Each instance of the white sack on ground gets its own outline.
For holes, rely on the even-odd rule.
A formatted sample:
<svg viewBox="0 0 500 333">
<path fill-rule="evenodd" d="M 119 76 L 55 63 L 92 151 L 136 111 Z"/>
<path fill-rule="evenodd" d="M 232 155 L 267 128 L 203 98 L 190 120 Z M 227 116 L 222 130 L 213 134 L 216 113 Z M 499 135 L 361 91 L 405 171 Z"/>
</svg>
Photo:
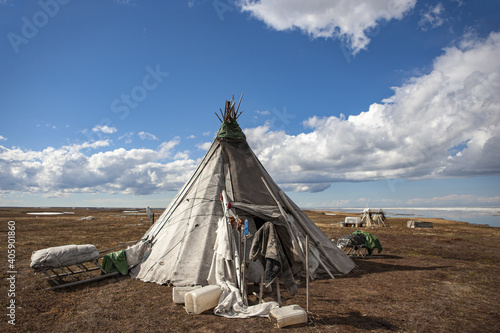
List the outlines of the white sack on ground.
<svg viewBox="0 0 500 333">
<path fill-rule="evenodd" d="M 43 249 L 32 253 L 30 267 L 36 271 L 38 271 L 49 268 L 55 268 L 72 265 L 93 260 L 99 258 L 99 253 L 96 247 L 90 244 L 83 245 L 68 245 Z"/>
</svg>

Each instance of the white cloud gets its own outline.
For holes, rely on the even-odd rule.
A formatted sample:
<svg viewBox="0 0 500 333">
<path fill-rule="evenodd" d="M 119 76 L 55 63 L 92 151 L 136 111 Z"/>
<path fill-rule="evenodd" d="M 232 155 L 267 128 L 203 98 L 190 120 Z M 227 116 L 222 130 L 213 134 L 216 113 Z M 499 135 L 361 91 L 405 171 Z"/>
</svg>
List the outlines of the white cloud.
<svg viewBox="0 0 500 333">
<path fill-rule="evenodd" d="M 0 135 L 0 141 L 5 141 L 8 139 L 4 137 L 5 136 Z"/>
<path fill-rule="evenodd" d="M 483 206 L 500 205 L 500 196 L 490 196 L 492 197 L 464 194 L 459 195 L 457 194 L 428 198 L 416 198 L 412 199 L 407 202 L 409 205 L 416 206 L 424 206 L 428 205 L 435 206 L 462 206 L 466 207 L 475 206 Z"/>
<path fill-rule="evenodd" d="M 442 25 L 445 21 L 443 16 L 444 12 L 444 7 L 442 3 L 439 3 L 434 6 L 428 6 L 425 11 L 421 11 L 421 18 L 419 22 L 419 27 L 424 31 L 438 27 Z"/>
<path fill-rule="evenodd" d="M 137 0 L 115 0 L 113 1 L 119 5 L 127 5 L 134 6 L 136 1 Z"/>
<path fill-rule="evenodd" d="M 371 104 L 368 111 L 352 116 L 345 120 L 333 116 L 324 118 L 312 117 L 303 123 L 312 132 L 289 136 L 283 131 L 271 131 L 268 125 L 245 130 L 249 142 L 262 162 L 278 182 L 296 190 L 318 191 L 328 187 L 330 183 L 337 181 L 358 181 L 401 178 L 422 179 L 500 174 L 500 100 L 498 94 L 500 88 L 500 33 L 493 33 L 485 40 L 468 40 L 460 46 L 447 48 L 434 62 L 432 71 L 428 74 L 414 77 L 400 87 L 394 87 L 394 95 L 380 103 Z"/>
<path fill-rule="evenodd" d="M 258 114 L 264 116 L 268 116 L 272 114 L 267 110 L 262 111 L 258 110 L 256 111 L 254 111 Z"/>
<path fill-rule="evenodd" d="M 105 134 L 112 134 L 118 131 L 117 130 L 115 127 L 111 127 L 107 125 L 95 125 L 92 129 L 93 132 L 101 132 Z"/>
<path fill-rule="evenodd" d="M 213 142 L 205 142 L 203 143 L 198 144 L 195 146 L 201 150 L 206 151 L 211 147 L 212 143 Z"/>
<path fill-rule="evenodd" d="M 118 140 L 124 140 L 125 143 L 128 144 L 132 143 L 132 138 L 134 134 L 134 132 L 127 132 L 118 138 Z"/>
<path fill-rule="evenodd" d="M 49 147 L 41 151 L 26 151 L 19 148 L 7 148 L 0 145 L 0 188 L 4 191 L 15 191 L 35 193 L 40 193 L 46 196 L 63 196 L 69 193 L 121 193 L 148 194 L 160 191 L 177 190 L 185 181 L 187 177 L 195 168 L 195 162 L 182 154 L 174 154 L 174 148 L 179 142 L 179 138 L 163 143 L 155 150 L 149 149 L 134 149 L 128 150 L 121 148 L 109 151 L 97 152 L 88 156 L 82 152 L 86 149 L 95 149 L 104 147 L 109 145 L 109 141 L 99 141 L 77 145 L 64 146 L 59 148 Z"/>
<path fill-rule="evenodd" d="M 159 140 L 156 136 L 152 134 L 147 132 L 142 131 L 138 133 L 138 134 L 141 140 Z"/>
<path fill-rule="evenodd" d="M 240 4 L 242 11 L 250 12 L 255 17 L 263 21 L 270 27 L 279 31 L 298 29 L 312 37 L 337 38 L 346 42 L 354 54 L 367 47 L 370 41 L 366 33 L 370 30 L 376 28 L 381 22 L 395 19 L 399 20 L 415 6 L 417 0 L 340 0 L 336 1 L 328 0 L 312 0 L 308 1 L 298 0 L 241 0 Z"/>
<path fill-rule="evenodd" d="M 244 130 L 250 145 L 276 181 L 286 189 L 315 192 L 324 190 L 337 181 L 354 181 L 459 177 L 500 174 L 500 100 L 498 94 L 500 88 L 500 33 L 492 33 L 487 39 L 481 40 L 470 35 L 455 47 L 449 47 L 434 61 L 432 70 L 427 74 L 416 76 L 401 86 L 393 88 L 394 94 L 380 103 L 373 103 L 367 111 L 348 117 L 312 117 L 303 122 L 308 132 L 290 136 L 284 131 L 272 131 L 268 125 Z M 143 194 L 179 189 L 196 166 L 196 161 L 190 159 L 188 153 L 174 151 L 181 139 L 177 138 L 159 145 L 157 149 L 119 149 L 90 153 L 89 150 L 110 146 L 110 141 L 106 140 L 34 151 L 0 146 L 0 188 L 4 191 L 14 191 L 61 195 L 78 192 L 128 193 Z M 210 142 L 199 144 L 199 149 L 207 150 Z"/>
</svg>

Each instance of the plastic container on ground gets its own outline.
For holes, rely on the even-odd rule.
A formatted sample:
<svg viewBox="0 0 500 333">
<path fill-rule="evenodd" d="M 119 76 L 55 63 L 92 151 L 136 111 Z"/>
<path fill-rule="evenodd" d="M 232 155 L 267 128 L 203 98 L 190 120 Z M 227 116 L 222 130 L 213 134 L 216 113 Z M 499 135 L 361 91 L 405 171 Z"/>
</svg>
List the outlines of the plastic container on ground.
<svg viewBox="0 0 500 333">
<path fill-rule="evenodd" d="M 202 287 L 200 286 L 185 286 L 183 287 L 173 287 L 172 293 L 173 301 L 174 303 L 179 304 L 184 304 L 185 302 L 185 294 L 196 289 L 198 289 Z"/>
<path fill-rule="evenodd" d="M 204 287 L 187 292 L 184 297 L 185 308 L 188 314 L 199 314 L 214 307 L 218 305 L 218 302 L 222 291 L 220 287 L 213 285 L 209 285 Z"/>
<path fill-rule="evenodd" d="M 298 305 L 290 305 L 286 306 L 272 310 L 269 315 L 270 320 L 279 328 L 296 324 L 307 323 L 307 314 L 305 310 Z"/>
</svg>

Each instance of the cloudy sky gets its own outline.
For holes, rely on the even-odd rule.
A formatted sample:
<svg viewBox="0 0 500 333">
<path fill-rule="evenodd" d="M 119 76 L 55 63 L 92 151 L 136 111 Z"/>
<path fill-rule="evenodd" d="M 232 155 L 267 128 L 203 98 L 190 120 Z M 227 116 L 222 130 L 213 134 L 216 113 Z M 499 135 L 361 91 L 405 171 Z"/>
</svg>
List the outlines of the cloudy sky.
<svg viewBox="0 0 500 333">
<path fill-rule="evenodd" d="M 221 124 L 214 114 L 234 93 L 236 100 L 243 93 L 241 124 L 253 149 L 271 175 L 301 207 L 332 207 L 500 206 L 500 2 L 463 0 L 424 1 L 416 0 L 262 0 L 116 1 L 51 0 L 29 1 L 0 0 L 0 206 L 78 206 L 165 207 L 196 167 Z"/>
</svg>

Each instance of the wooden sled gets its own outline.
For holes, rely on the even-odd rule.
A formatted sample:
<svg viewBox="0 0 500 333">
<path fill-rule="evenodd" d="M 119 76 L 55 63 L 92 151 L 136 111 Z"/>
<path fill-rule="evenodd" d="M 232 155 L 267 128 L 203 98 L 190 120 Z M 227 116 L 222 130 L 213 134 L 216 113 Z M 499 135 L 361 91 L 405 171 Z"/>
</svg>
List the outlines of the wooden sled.
<svg viewBox="0 0 500 333">
<path fill-rule="evenodd" d="M 120 272 L 107 273 L 102 266 L 102 259 L 105 254 L 122 247 L 133 242 L 129 242 L 114 248 L 98 252 L 95 246 L 89 244 L 85 245 L 69 245 L 45 249 L 34 252 L 32 256 L 31 265 L 35 272 L 42 272 L 54 285 L 46 289 L 52 290 L 69 287 L 92 282 L 120 275 Z M 77 252 L 83 248 L 85 253 L 77 255 L 68 255 L 68 251 Z"/>
<path fill-rule="evenodd" d="M 358 245 L 356 246 L 349 246 L 342 248 L 345 254 L 351 257 L 360 257 L 364 258 L 367 254 L 368 256 L 368 251 L 365 246 Z"/>
<path fill-rule="evenodd" d="M 363 258 L 368 255 L 368 250 L 364 243 L 360 243 L 354 238 L 352 234 L 348 234 L 340 238 L 337 242 L 337 246 L 347 255 L 351 257 L 361 257 Z"/>
</svg>

